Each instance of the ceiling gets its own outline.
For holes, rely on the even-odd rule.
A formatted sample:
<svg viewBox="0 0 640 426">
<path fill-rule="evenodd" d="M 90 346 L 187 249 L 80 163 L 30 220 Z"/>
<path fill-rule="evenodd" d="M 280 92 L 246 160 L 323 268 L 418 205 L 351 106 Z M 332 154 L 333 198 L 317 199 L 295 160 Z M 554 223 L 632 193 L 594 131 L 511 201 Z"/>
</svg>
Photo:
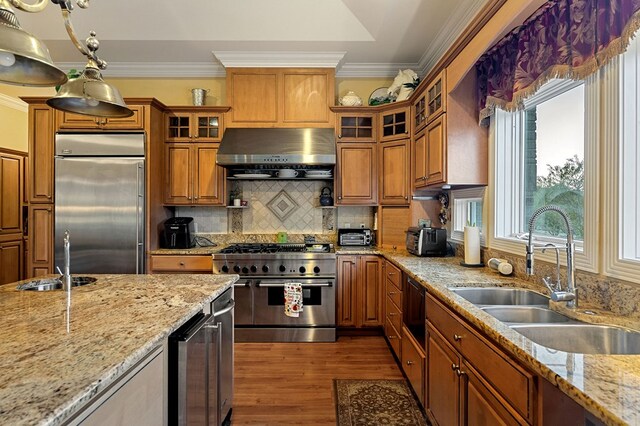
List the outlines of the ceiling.
<svg viewBox="0 0 640 426">
<path fill-rule="evenodd" d="M 336 66 L 337 75 L 343 77 L 386 77 L 395 75 L 400 68 L 412 68 L 422 75 L 430 70 L 488 0 L 237 0 L 230 1 L 210 0 L 92 0 L 88 9 L 75 8 L 71 16 L 77 33 L 82 40 L 94 29 L 101 43 L 98 55 L 110 64 L 104 76 L 121 77 L 207 77 L 224 75 L 224 66 Z M 22 27 L 47 43 L 55 62 L 63 69 L 83 66 L 85 61 L 69 40 L 57 5 L 50 3 L 44 12 L 33 14 L 16 11 Z"/>
</svg>

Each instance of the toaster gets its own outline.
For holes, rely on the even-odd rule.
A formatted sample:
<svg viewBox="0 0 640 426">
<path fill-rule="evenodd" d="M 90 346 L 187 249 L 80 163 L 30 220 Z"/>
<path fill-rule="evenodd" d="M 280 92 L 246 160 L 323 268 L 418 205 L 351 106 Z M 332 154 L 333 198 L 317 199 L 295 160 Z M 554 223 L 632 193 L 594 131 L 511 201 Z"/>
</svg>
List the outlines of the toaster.
<svg viewBox="0 0 640 426">
<path fill-rule="evenodd" d="M 344 228 L 342 229 L 338 229 L 338 244 L 341 246 L 369 246 L 374 244 L 373 232 L 371 229 L 363 228 Z"/>
<path fill-rule="evenodd" d="M 406 232 L 406 248 L 409 253 L 419 256 L 446 256 L 447 252 L 447 234 L 446 229 L 442 228 L 410 227 Z"/>
<path fill-rule="evenodd" d="M 174 217 L 166 220 L 164 224 L 163 238 L 162 239 L 164 248 L 177 249 L 183 249 L 190 248 L 195 246 L 195 239 L 193 238 L 194 228 L 193 218 L 189 217 Z"/>
</svg>

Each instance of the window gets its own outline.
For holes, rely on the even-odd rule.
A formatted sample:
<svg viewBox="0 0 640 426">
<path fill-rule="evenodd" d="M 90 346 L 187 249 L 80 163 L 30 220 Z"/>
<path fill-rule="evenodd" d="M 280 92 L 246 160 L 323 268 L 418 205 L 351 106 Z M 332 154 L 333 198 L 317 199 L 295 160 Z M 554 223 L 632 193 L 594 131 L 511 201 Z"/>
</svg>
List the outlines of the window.
<svg viewBox="0 0 640 426">
<path fill-rule="evenodd" d="M 583 81 L 553 80 L 544 85 L 537 93 L 526 100 L 524 110 L 511 113 L 497 110 L 492 119 L 493 173 L 492 180 L 492 221 L 490 243 L 491 247 L 518 254 L 524 254 L 524 243 L 529 231 L 529 221 L 534 211 L 545 205 L 552 204 L 563 208 L 567 213 L 572 224 L 577 249 L 576 264 L 583 269 L 596 270 L 597 233 L 593 232 L 597 225 L 597 173 L 596 141 L 598 132 L 598 79 L 594 77 Z M 545 213 L 536 220 L 533 238 L 538 242 L 565 242 L 567 229 L 562 218 L 554 213 Z"/>
<path fill-rule="evenodd" d="M 486 233 L 485 224 L 483 217 L 483 203 L 485 188 L 473 188 L 467 189 L 451 191 L 451 197 L 450 201 L 452 209 L 451 239 L 457 241 L 464 241 L 464 227 L 470 224 L 480 228 L 481 238 L 481 245 L 486 246 L 485 237 Z"/>
</svg>

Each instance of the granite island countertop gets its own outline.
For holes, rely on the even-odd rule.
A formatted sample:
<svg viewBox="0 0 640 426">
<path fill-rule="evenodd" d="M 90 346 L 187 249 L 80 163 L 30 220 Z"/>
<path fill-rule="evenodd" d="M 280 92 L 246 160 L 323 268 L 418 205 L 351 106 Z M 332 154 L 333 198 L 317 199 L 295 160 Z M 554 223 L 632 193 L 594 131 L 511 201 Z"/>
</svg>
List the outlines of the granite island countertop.
<svg viewBox="0 0 640 426">
<path fill-rule="evenodd" d="M 67 315 L 66 291 L 17 291 L 16 286 L 22 282 L 0 286 L 0 309 L 3 326 L 0 330 L 0 424 L 21 425 L 33 424 L 52 425 L 60 424 L 81 408 L 95 395 L 107 387 L 146 355 L 161 345 L 167 336 L 238 280 L 238 275 L 222 275 L 159 275 L 90 275 L 99 279 L 96 283 L 73 288 L 71 294 L 71 307 Z"/>
</svg>

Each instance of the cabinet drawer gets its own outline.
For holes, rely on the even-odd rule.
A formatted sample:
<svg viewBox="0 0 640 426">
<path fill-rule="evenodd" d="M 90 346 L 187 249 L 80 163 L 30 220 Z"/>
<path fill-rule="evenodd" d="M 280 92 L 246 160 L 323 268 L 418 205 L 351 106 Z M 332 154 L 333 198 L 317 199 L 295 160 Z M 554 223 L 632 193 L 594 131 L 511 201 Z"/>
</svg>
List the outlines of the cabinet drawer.
<svg viewBox="0 0 640 426">
<path fill-rule="evenodd" d="M 388 339 L 394 352 L 399 359 L 401 359 L 401 353 L 402 339 L 400 334 L 390 321 L 388 317 L 385 320 L 385 325 L 384 327 L 385 335 Z"/>
<path fill-rule="evenodd" d="M 424 405 L 424 384 L 425 358 L 424 350 L 421 350 L 418 345 L 410 335 L 411 333 L 404 326 L 402 329 L 402 367 L 408 379 L 419 398 L 419 401 Z"/>
<path fill-rule="evenodd" d="M 212 256 L 176 256 L 171 255 L 167 256 L 151 256 L 151 270 L 155 272 L 189 272 L 212 273 Z"/>
<path fill-rule="evenodd" d="M 397 288 L 389 279 L 385 279 L 385 293 L 386 297 L 393 301 L 398 308 L 402 307 L 402 291 Z"/>
<path fill-rule="evenodd" d="M 391 298 L 387 296 L 386 299 L 386 308 L 387 316 L 389 320 L 397 331 L 401 329 L 402 321 L 402 312 L 399 308 L 396 302 L 394 302 Z M 394 288 L 396 287 L 391 286 Z"/>
<path fill-rule="evenodd" d="M 534 415 L 533 404 L 534 376 L 523 369 L 487 340 L 460 319 L 440 302 L 427 293 L 426 308 L 427 318 L 430 324 L 443 334 L 446 340 L 484 377 L 519 414 L 531 422 Z"/>
<path fill-rule="evenodd" d="M 394 284 L 398 290 L 402 291 L 402 274 L 401 270 L 390 262 L 386 262 L 385 276 L 387 280 Z"/>
</svg>

